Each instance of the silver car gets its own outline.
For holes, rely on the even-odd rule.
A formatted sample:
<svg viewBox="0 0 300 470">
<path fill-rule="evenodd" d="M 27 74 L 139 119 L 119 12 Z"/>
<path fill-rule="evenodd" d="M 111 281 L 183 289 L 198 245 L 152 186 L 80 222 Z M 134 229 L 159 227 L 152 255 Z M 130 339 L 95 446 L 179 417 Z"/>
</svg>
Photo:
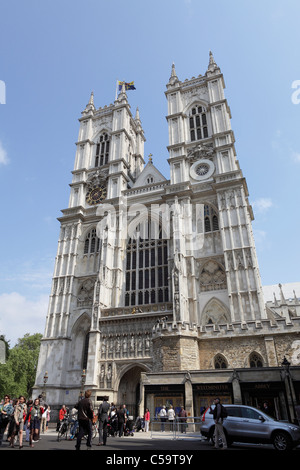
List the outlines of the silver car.
<svg viewBox="0 0 300 470">
<path fill-rule="evenodd" d="M 276 450 L 285 451 L 297 446 L 300 442 L 300 427 L 291 423 L 278 421 L 269 416 L 263 412 L 253 407 L 243 405 L 223 404 L 229 416 L 223 420 L 223 424 L 228 446 L 234 442 L 259 443 L 263 444 L 272 443 Z M 201 428 L 201 434 L 214 442 L 214 431 L 215 423 L 208 407 L 202 415 Z"/>
</svg>

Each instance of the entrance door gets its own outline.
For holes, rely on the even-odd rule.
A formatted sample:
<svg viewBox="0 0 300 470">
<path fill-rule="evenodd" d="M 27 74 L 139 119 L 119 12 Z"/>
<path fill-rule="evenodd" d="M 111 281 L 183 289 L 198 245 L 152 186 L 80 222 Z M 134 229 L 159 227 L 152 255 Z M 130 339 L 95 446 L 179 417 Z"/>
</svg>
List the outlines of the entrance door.
<svg viewBox="0 0 300 470">
<path fill-rule="evenodd" d="M 117 405 L 118 407 L 124 404 L 129 412 L 135 419 L 138 415 L 138 406 L 141 398 L 140 395 L 140 382 L 141 374 L 144 370 L 138 366 L 134 366 L 123 375 L 120 381 L 118 392 L 118 401 Z"/>
</svg>

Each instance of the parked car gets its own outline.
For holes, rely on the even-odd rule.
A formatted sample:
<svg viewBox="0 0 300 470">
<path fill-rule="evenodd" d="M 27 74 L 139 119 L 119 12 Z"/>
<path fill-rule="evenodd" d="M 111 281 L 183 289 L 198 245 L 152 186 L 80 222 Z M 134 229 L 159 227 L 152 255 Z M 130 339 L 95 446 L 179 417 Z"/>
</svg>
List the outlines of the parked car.
<svg viewBox="0 0 300 470">
<path fill-rule="evenodd" d="M 234 442 L 259 443 L 263 444 L 272 443 L 276 450 L 285 451 L 297 446 L 300 442 L 300 427 L 291 423 L 276 420 L 269 416 L 265 413 L 253 407 L 243 405 L 223 404 L 229 416 L 223 420 L 223 425 L 227 441 L 227 445 L 231 445 Z M 210 408 L 207 408 L 203 414 L 200 427 L 202 435 L 214 441 L 214 429 L 215 425 L 212 414 L 210 414 Z"/>
</svg>

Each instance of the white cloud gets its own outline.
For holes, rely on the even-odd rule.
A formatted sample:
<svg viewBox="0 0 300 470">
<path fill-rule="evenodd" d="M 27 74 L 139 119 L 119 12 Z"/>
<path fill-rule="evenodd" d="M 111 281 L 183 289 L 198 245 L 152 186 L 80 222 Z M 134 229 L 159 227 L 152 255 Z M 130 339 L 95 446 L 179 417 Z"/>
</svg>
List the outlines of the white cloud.
<svg viewBox="0 0 300 470">
<path fill-rule="evenodd" d="M 294 162 L 299 163 L 300 163 L 300 152 L 292 152 L 292 158 Z"/>
<path fill-rule="evenodd" d="M 8 164 L 9 160 L 8 161 L 7 153 L 2 144 L 0 140 L 0 165 L 3 164 L 5 165 Z"/>
<path fill-rule="evenodd" d="M 4 293 L 0 295 L 0 334 L 5 335 L 6 340 L 11 342 L 10 343 L 11 348 L 17 343 L 18 339 L 23 337 L 27 333 L 32 334 L 39 333 L 43 334 L 44 333 L 49 297 L 48 295 L 42 295 L 35 300 L 31 300 L 16 292 Z"/>
<path fill-rule="evenodd" d="M 265 212 L 274 205 L 271 199 L 269 198 L 260 198 L 258 199 L 252 203 L 253 208 L 258 212 L 263 213 L 261 212 Z"/>
</svg>

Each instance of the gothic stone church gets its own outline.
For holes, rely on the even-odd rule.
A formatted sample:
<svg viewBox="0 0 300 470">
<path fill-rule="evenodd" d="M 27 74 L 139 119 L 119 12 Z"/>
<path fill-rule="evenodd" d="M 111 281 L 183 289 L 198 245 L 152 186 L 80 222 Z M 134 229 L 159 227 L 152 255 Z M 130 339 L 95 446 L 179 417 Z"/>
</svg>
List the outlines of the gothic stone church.
<svg viewBox="0 0 300 470">
<path fill-rule="evenodd" d="M 151 158 L 144 160 L 144 134 L 138 110 L 132 115 L 124 84 L 113 104 L 97 109 L 92 95 L 81 116 L 69 203 L 59 219 L 61 226 L 46 325 L 41 347 L 34 393 L 46 392 L 46 401 L 55 409 L 64 404 L 72 406 L 85 389 L 92 389 L 95 408 L 106 394 L 116 405 L 125 403 L 133 415 L 141 414 L 147 406 L 153 416 L 162 405 L 184 406 L 190 416 L 199 416 L 202 409 L 217 395 L 224 401 L 259 406 L 267 399 L 279 419 L 291 418 L 300 393 L 299 349 L 300 313 L 298 308 L 276 309 L 265 305 L 252 229 L 253 212 L 248 199 L 248 188 L 236 155 L 234 134 L 231 128 L 229 107 L 224 94 L 224 78 L 211 53 L 205 74 L 180 81 L 173 66 L 166 88 L 170 175 L 168 179 L 159 172 Z M 292 367 L 281 366 L 285 356 Z M 47 370 L 48 382 L 44 385 L 44 375 Z"/>
</svg>

